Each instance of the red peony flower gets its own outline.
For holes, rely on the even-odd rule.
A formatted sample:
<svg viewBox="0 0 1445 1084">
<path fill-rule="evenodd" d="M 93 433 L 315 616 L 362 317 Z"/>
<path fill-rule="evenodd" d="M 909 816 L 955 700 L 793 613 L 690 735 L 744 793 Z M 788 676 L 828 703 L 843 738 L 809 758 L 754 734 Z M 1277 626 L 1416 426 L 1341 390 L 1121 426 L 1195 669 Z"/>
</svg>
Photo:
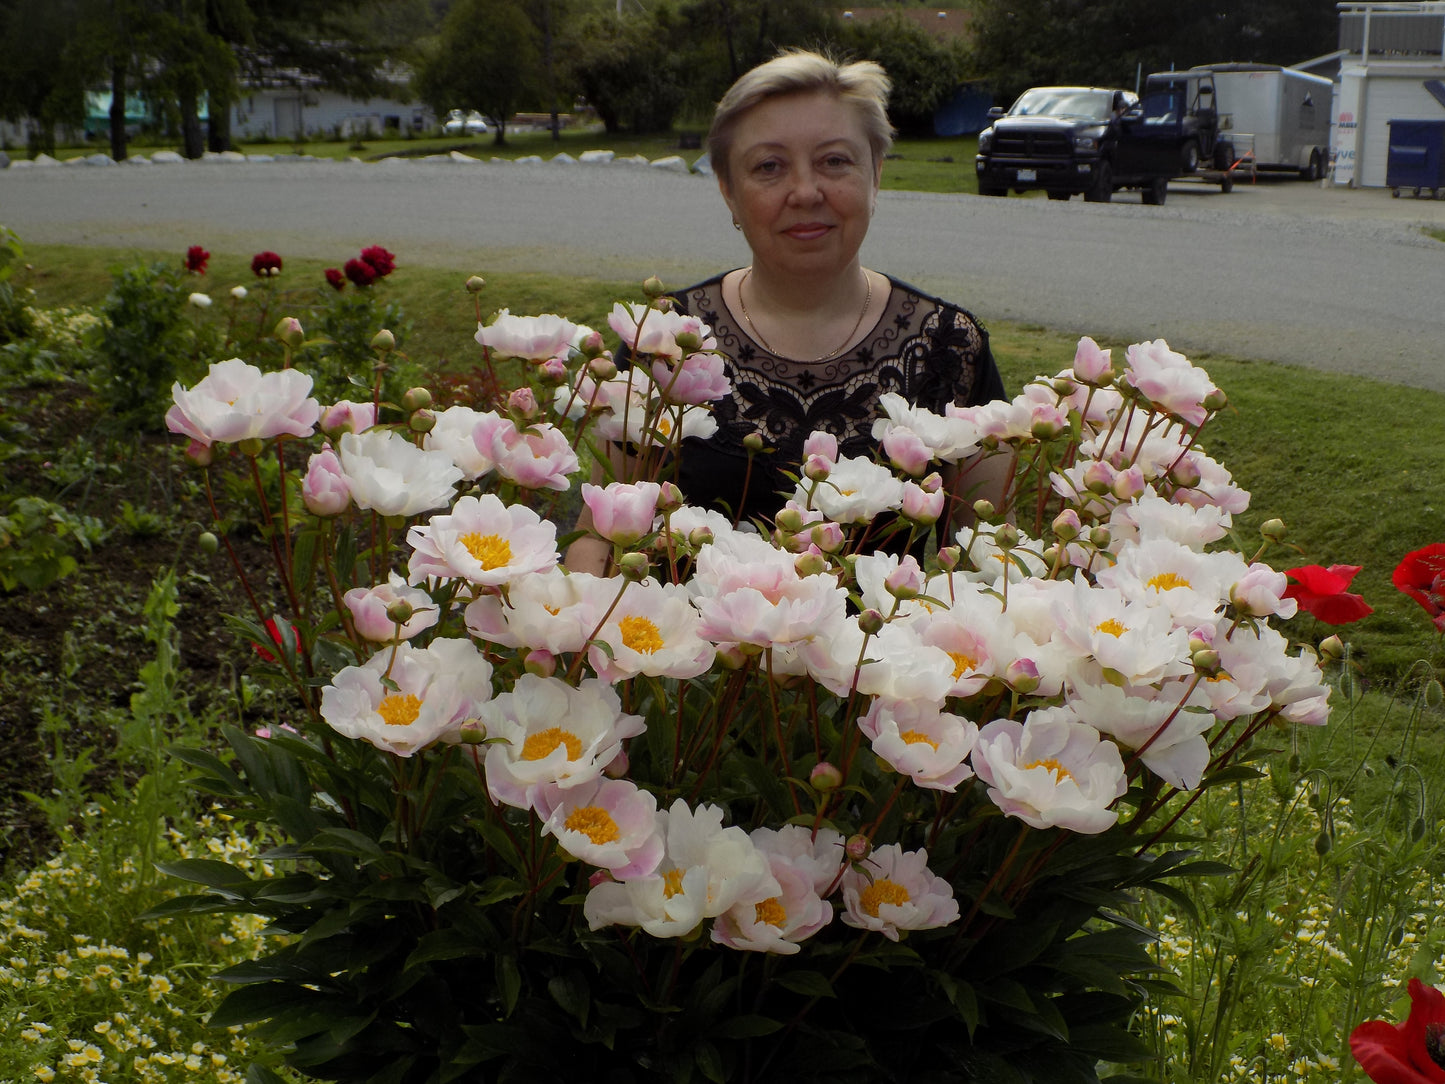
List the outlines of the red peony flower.
<svg viewBox="0 0 1445 1084">
<path fill-rule="evenodd" d="M 1396 567 L 1391 580 L 1398 589 L 1419 603 L 1431 617 L 1437 629 L 1445 634 L 1445 544 L 1435 543 L 1407 554 Z"/>
<path fill-rule="evenodd" d="M 374 245 L 363 249 L 360 254 L 360 260 L 371 268 L 375 273 L 376 278 L 385 277 L 395 270 L 395 256 L 380 245 Z"/>
<path fill-rule="evenodd" d="M 1327 624 L 1344 625 L 1359 620 L 1373 612 L 1373 608 L 1366 603 L 1361 595 L 1347 592 L 1348 587 L 1362 566 L 1332 565 L 1327 569 L 1316 564 L 1285 570 L 1285 575 L 1295 582 L 1287 587 L 1281 597 L 1296 600 L 1299 606 Z"/>
<path fill-rule="evenodd" d="M 204 274 L 211 254 L 200 245 L 193 245 L 188 248 L 185 258 L 185 266 L 187 271 L 197 274 Z"/>
<path fill-rule="evenodd" d="M 1374 1084 L 1445 1084 L 1445 994 L 1412 978 L 1408 988 L 1412 1003 L 1408 1019 L 1397 1025 L 1384 1020 L 1368 1021 L 1355 1028 L 1350 1037 L 1351 1052 Z"/>
<path fill-rule="evenodd" d="M 294 625 L 290 626 L 290 630 L 288 639 L 283 639 L 287 634 L 282 631 L 281 627 L 273 616 L 265 622 L 265 627 L 275 645 L 294 652 L 299 644 L 299 631 Z M 276 657 L 269 649 L 254 641 L 252 646 L 256 653 L 266 662 L 273 663 L 277 661 Z"/>
<path fill-rule="evenodd" d="M 324 273 L 327 281 L 337 292 L 344 291 L 346 280 L 341 270 L 336 268 L 327 268 Z"/>
<path fill-rule="evenodd" d="M 282 259 L 277 253 L 270 251 L 263 251 L 254 256 L 251 265 L 252 272 L 258 277 L 270 277 L 280 274 L 282 267 Z"/>
<path fill-rule="evenodd" d="M 344 267 L 345 277 L 358 287 L 370 287 L 378 276 L 376 272 L 371 265 L 359 259 L 352 259 L 347 261 Z"/>
</svg>

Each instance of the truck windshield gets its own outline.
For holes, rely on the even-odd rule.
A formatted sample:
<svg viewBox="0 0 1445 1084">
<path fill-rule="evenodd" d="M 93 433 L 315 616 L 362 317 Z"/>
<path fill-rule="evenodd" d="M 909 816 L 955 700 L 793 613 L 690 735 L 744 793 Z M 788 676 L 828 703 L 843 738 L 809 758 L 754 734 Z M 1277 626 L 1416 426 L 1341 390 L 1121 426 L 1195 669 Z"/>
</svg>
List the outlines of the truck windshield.
<svg viewBox="0 0 1445 1084">
<path fill-rule="evenodd" d="M 1035 88 L 1025 92 L 1009 111 L 1009 116 L 1028 116 L 1033 115 L 1080 118 L 1105 122 L 1110 118 L 1111 93 L 1107 91 L 1083 91 L 1064 88 Z"/>
</svg>

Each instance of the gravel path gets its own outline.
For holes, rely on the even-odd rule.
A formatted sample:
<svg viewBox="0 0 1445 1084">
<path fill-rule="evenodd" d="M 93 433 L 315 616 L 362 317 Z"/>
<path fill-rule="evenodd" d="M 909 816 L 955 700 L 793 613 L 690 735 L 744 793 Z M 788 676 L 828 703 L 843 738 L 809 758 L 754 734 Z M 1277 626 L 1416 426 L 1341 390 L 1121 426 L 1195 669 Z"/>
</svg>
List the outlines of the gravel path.
<svg viewBox="0 0 1445 1084">
<path fill-rule="evenodd" d="M 1445 203 L 1275 180 L 1221 194 L 1215 186 L 1176 181 L 1165 207 L 1143 208 L 1136 193 L 1121 193 L 1111 206 L 884 191 L 864 261 L 963 303 L 983 319 L 1017 320 L 1078 333 L 1137 339 L 1163 337 L 1187 353 L 1214 351 L 1344 372 L 1445 392 L 1445 246 L 1422 233 L 1423 224 L 1445 228 Z M 264 248 L 339 262 L 364 244 L 383 243 L 403 261 L 472 271 L 535 270 L 632 281 L 655 273 L 674 286 L 747 261 L 747 252 L 710 180 L 638 165 L 460 164 L 445 161 L 378 164 L 300 162 L 0 170 L 0 220 L 30 242 L 132 246 L 180 254 L 189 243 L 244 254 Z"/>
</svg>

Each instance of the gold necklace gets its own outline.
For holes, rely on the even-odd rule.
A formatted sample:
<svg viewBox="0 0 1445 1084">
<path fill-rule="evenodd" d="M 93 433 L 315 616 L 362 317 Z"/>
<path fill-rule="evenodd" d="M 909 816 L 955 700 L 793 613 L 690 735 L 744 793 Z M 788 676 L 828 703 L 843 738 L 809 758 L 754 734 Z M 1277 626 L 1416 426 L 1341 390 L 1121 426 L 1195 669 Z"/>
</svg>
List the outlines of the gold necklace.
<svg viewBox="0 0 1445 1084">
<path fill-rule="evenodd" d="M 853 327 L 840 345 L 833 350 L 821 356 L 810 359 L 789 359 L 792 360 L 806 360 L 813 363 L 829 360 L 835 357 L 853 340 L 870 308 L 873 289 L 872 278 L 864 271 L 866 290 L 865 302 Z M 750 265 L 738 285 L 738 297 L 741 314 L 753 336 L 769 353 L 781 358 L 786 357 L 771 347 L 758 330 L 751 318 L 743 298 L 743 288 L 753 272 Z"/>
</svg>

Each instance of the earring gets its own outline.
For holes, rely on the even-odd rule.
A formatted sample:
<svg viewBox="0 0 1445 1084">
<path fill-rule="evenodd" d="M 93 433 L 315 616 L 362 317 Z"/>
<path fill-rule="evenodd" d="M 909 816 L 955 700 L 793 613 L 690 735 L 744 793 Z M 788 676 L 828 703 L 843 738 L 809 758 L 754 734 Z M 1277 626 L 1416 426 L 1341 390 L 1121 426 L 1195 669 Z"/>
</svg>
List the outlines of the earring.
<svg viewBox="0 0 1445 1084">
<path fill-rule="evenodd" d="M 733 220 L 732 224 L 734 229 L 741 231 L 742 227 L 739 221 Z"/>
</svg>

